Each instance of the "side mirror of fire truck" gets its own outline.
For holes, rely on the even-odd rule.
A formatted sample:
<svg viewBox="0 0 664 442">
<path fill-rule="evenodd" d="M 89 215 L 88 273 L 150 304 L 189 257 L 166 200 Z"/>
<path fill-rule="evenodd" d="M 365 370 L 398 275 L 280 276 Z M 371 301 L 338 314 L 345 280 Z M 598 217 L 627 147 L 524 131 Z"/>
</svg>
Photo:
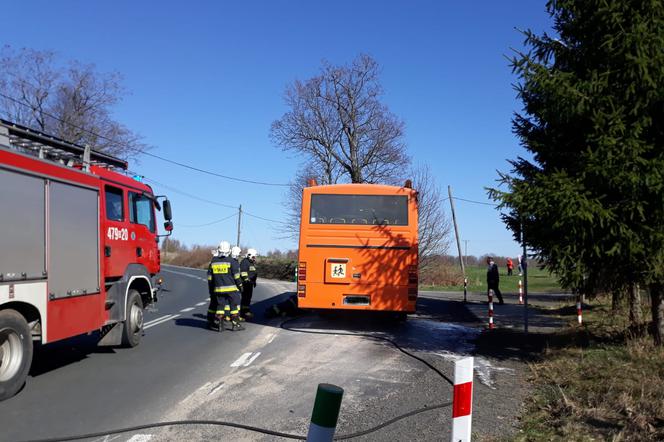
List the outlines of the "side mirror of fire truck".
<svg viewBox="0 0 664 442">
<path fill-rule="evenodd" d="M 170 221 L 166 221 L 164 224 L 164 229 L 169 233 L 173 231 L 173 223 Z"/>
<path fill-rule="evenodd" d="M 172 220 L 172 212 L 170 202 L 168 199 L 165 199 L 162 204 L 163 205 L 163 209 L 164 219 L 169 222 Z M 166 226 L 165 224 L 166 231 L 167 230 L 169 230 Z M 172 229 L 172 223 L 171 225 L 171 231 Z"/>
</svg>

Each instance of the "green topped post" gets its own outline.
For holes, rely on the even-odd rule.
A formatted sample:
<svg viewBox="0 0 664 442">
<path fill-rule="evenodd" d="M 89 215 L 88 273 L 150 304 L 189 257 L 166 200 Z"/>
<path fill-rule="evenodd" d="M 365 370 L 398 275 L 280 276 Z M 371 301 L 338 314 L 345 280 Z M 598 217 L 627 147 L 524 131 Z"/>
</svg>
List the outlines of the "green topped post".
<svg viewBox="0 0 664 442">
<path fill-rule="evenodd" d="M 338 419 L 344 389 L 331 384 L 319 384 L 318 387 L 313 410 L 308 434 L 307 438 L 307 442 L 331 442 L 333 439 Z"/>
</svg>

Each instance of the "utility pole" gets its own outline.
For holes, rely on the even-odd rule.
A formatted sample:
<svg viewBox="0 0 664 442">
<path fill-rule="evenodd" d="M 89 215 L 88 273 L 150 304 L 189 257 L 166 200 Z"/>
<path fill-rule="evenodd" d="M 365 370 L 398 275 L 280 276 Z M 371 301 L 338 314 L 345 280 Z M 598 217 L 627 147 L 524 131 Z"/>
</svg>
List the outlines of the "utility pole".
<svg viewBox="0 0 664 442">
<path fill-rule="evenodd" d="M 242 207 L 240 203 L 239 208 L 238 218 L 237 233 L 237 242 L 236 244 L 239 248 L 240 246 L 241 224 L 242 211 Z"/>
<path fill-rule="evenodd" d="M 467 245 L 469 241 L 470 240 L 463 240 L 464 242 L 464 248 L 465 246 L 464 253 L 464 258 L 467 259 L 468 254 L 467 249 Z"/>
<path fill-rule="evenodd" d="M 464 280 L 466 277 L 464 260 L 463 260 L 460 242 L 458 229 L 457 222 L 455 214 L 454 200 L 452 194 L 451 186 L 448 185 L 448 192 L 451 209 L 452 214 L 456 240 L 460 264 Z M 464 303 L 466 300 L 464 298 Z"/>
</svg>

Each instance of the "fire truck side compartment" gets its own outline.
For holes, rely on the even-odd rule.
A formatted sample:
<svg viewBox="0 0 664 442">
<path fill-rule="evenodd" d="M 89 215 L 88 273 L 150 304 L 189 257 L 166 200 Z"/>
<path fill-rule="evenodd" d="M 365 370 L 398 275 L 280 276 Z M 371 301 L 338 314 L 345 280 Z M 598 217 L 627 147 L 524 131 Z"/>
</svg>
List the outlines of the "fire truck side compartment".
<svg viewBox="0 0 664 442">
<path fill-rule="evenodd" d="M 49 218 L 48 222 L 49 252 L 48 266 L 49 298 L 54 299 L 100 293 L 99 282 L 99 199 L 98 191 L 50 180 L 49 187 Z"/>
<path fill-rule="evenodd" d="M 42 279 L 46 278 L 45 241 L 45 180 L 5 169 L 0 169 L 0 282 Z"/>
</svg>

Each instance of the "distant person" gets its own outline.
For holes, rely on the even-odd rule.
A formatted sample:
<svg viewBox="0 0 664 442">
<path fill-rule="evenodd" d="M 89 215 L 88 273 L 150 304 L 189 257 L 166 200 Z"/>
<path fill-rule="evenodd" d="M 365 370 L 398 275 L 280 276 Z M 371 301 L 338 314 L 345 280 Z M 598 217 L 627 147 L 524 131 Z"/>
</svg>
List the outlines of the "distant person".
<svg viewBox="0 0 664 442">
<path fill-rule="evenodd" d="M 527 256 L 525 255 L 520 255 L 519 260 L 520 271 L 520 275 L 521 277 L 521 272 L 525 273 L 526 268 L 528 264 L 527 261 Z"/>
<path fill-rule="evenodd" d="M 487 262 L 488 266 L 487 271 L 487 284 L 488 288 L 487 293 L 488 295 L 488 290 L 492 290 L 497 297 L 500 305 L 504 304 L 503 298 L 501 293 L 499 289 L 499 272 L 497 264 L 494 261 L 492 257 L 487 257 Z"/>
<path fill-rule="evenodd" d="M 508 256 L 506 264 L 507 266 L 507 274 L 508 276 L 512 276 L 513 274 L 513 261 Z"/>
<path fill-rule="evenodd" d="M 241 277 L 243 281 L 243 285 L 241 305 L 240 315 L 246 319 L 252 319 L 253 314 L 250 308 L 253 291 L 257 284 L 257 274 L 256 263 L 257 251 L 251 248 L 247 250 L 246 257 L 241 261 L 240 265 Z"/>
</svg>

